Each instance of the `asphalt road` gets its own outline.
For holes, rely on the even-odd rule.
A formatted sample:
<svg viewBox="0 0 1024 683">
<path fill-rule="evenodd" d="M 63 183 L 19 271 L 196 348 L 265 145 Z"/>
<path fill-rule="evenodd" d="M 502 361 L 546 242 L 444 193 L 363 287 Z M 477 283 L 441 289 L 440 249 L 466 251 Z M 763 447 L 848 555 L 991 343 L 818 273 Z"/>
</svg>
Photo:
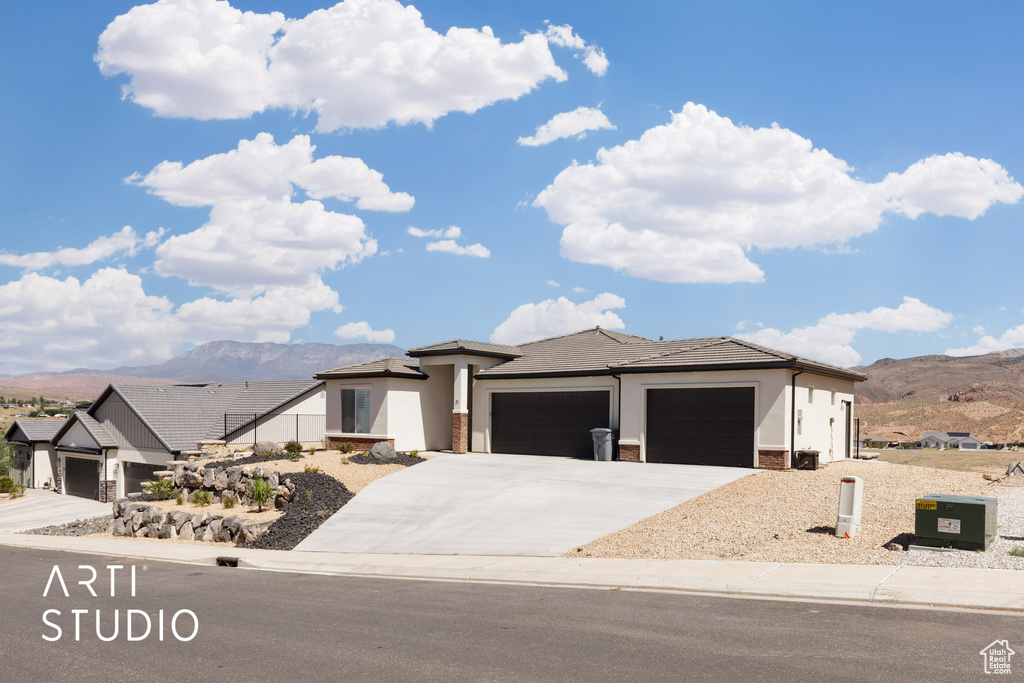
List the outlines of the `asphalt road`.
<svg viewBox="0 0 1024 683">
<path fill-rule="evenodd" d="M 1008 639 L 1011 648 L 1024 652 L 1020 615 L 693 596 L 683 594 L 315 576 L 159 563 L 135 563 L 135 597 L 131 596 L 131 562 L 116 558 L 0 547 L 0 681 L 587 681 L 962 681 L 984 678 L 980 650 L 996 639 Z M 144 612 L 153 624 L 147 638 L 128 642 L 128 609 Z M 172 616 L 181 610 L 191 610 L 199 621 L 198 633 L 189 641 L 194 624 L 186 612 L 176 621 L 178 638 L 171 629 Z M 115 623 L 114 610 L 118 610 L 118 636 L 106 643 L 96 635 L 96 611 L 100 612 L 100 636 L 111 639 Z M 81 564 L 96 568 L 95 597 L 79 582 L 93 577 Z M 146 620 L 136 611 L 131 635 L 141 637 Z M 85 610 L 77 641 L 72 610 Z M 56 575 L 43 595 L 56 565 L 69 593 L 66 598 Z M 110 597 L 111 572 L 106 565 L 125 565 L 114 573 L 115 597 Z M 1018 667 L 1005 680 L 1024 676 L 1024 653 Z M 159 610 L 165 611 L 163 641 L 159 639 Z"/>
</svg>

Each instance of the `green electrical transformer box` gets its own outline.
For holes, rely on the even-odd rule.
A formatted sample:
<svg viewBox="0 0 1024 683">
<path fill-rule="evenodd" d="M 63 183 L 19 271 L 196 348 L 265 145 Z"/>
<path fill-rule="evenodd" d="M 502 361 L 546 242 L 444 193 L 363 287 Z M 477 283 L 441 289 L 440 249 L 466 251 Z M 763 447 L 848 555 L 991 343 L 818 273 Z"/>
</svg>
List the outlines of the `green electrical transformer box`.
<svg viewBox="0 0 1024 683">
<path fill-rule="evenodd" d="M 974 497 L 937 494 L 916 499 L 915 543 L 922 546 L 954 548 L 970 550 L 986 550 L 997 534 L 997 499 L 989 497 Z"/>
</svg>

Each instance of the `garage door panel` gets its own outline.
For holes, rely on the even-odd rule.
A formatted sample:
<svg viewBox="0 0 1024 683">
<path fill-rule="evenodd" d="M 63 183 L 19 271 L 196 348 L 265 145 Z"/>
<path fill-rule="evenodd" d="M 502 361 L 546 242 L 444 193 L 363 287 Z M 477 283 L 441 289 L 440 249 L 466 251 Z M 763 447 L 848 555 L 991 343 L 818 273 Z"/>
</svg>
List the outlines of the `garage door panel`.
<svg viewBox="0 0 1024 683">
<path fill-rule="evenodd" d="M 647 394 L 647 413 L 645 439 L 647 462 L 752 467 L 754 446 L 754 389 L 750 387 L 713 387 L 694 389 L 648 389 Z"/>
<path fill-rule="evenodd" d="M 491 394 L 491 452 L 582 457 L 591 457 L 593 452 L 590 429 L 608 426 L 610 409 L 610 395 L 608 391 L 569 391 L 565 392 L 496 392 Z"/>
<path fill-rule="evenodd" d="M 156 479 L 155 472 L 161 470 L 165 470 L 167 466 L 161 466 L 130 462 L 123 462 L 124 470 L 125 494 L 136 493 L 143 493 L 142 482 Z"/>
<path fill-rule="evenodd" d="M 84 458 L 64 457 L 65 478 L 64 487 L 68 494 L 92 499 L 99 500 L 99 484 L 98 461 Z"/>
</svg>

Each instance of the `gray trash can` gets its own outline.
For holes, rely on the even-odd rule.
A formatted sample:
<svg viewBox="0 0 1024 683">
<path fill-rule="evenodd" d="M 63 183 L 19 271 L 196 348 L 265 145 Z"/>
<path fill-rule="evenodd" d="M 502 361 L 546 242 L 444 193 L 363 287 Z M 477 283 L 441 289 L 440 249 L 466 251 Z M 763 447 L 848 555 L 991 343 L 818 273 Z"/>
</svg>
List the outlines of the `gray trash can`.
<svg viewBox="0 0 1024 683">
<path fill-rule="evenodd" d="M 613 437 L 612 439 L 613 430 L 608 428 L 596 428 L 591 430 L 594 448 L 594 459 L 597 461 L 613 461 Z"/>
</svg>

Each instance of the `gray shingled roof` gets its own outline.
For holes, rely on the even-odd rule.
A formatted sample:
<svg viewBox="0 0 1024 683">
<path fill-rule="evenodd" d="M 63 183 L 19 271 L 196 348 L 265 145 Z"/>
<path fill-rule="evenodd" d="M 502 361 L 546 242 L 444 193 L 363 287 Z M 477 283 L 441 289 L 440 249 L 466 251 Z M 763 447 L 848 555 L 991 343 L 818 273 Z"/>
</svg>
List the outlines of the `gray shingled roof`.
<svg viewBox="0 0 1024 683">
<path fill-rule="evenodd" d="M 50 443 L 59 430 L 66 425 L 66 420 L 50 418 L 40 418 L 36 419 L 17 419 L 7 431 L 5 437 L 9 440 L 13 440 L 14 433 L 19 429 L 25 436 L 28 443 Z"/>
<path fill-rule="evenodd" d="M 860 373 L 821 363 L 729 337 L 723 337 L 657 341 L 595 328 L 576 333 L 520 345 L 522 356 L 477 373 L 478 378 L 498 378 L 581 375 L 662 371 L 666 372 L 704 369 L 794 367 L 854 380 L 866 378 Z"/>
<path fill-rule="evenodd" d="M 218 439 L 224 436 L 224 414 L 250 414 L 258 417 L 322 384 L 318 379 L 248 382 L 233 382 L 187 385 L 144 385 L 112 384 L 94 405 L 94 410 L 106 399 L 108 391 L 117 393 L 171 452 L 178 452 L 196 449 L 196 441 Z"/>
<path fill-rule="evenodd" d="M 515 358 L 521 356 L 523 352 L 520 347 L 514 346 L 458 339 L 408 350 L 407 354 L 414 357 L 435 355 L 458 354 L 480 355 L 501 358 Z"/>
<path fill-rule="evenodd" d="M 398 377 L 416 379 L 426 379 L 427 375 L 420 371 L 416 359 L 390 357 L 377 360 L 337 368 L 315 374 L 316 379 L 349 379 L 383 377 Z"/>
</svg>

